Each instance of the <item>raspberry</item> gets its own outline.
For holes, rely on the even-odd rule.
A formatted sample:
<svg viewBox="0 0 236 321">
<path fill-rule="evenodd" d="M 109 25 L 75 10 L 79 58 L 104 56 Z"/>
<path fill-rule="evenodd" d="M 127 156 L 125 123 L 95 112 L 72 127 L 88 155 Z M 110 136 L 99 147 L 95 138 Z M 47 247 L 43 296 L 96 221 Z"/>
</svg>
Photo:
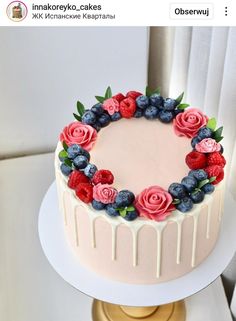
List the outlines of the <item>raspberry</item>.
<svg viewBox="0 0 236 321">
<path fill-rule="evenodd" d="M 89 203 L 92 202 L 93 198 L 93 188 L 91 184 L 89 183 L 81 183 L 77 186 L 76 190 L 76 194 L 79 199 L 85 203 Z"/>
<path fill-rule="evenodd" d="M 193 151 L 188 154 L 187 155 L 185 159 L 186 163 L 190 169 L 200 169 L 204 168 L 207 164 L 207 159 L 206 155 L 196 151 Z"/>
<path fill-rule="evenodd" d="M 207 173 L 209 178 L 210 177 L 216 177 L 216 179 L 211 183 L 214 185 L 218 184 L 219 182 L 223 180 L 224 176 L 224 171 L 222 167 L 218 165 L 210 165 L 212 166 L 208 166 L 204 169 Z"/>
<path fill-rule="evenodd" d="M 114 177 L 110 170 L 105 170 L 101 169 L 103 170 L 98 170 L 94 175 L 92 180 L 93 184 L 97 185 L 98 183 L 105 184 L 112 184 L 114 180 Z"/>
<path fill-rule="evenodd" d="M 122 93 L 117 93 L 119 94 L 114 95 L 112 98 L 116 99 L 119 103 L 126 98 L 125 97 Z"/>
<path fill-rule="evenodd" d="M 136 110 L 136 105 L 135 100 L 129 97 L 121 101 L 120 106 L 120 112 L 122 116 L 122 117 L 127 118 L 131 118 L 134 114 Z"/>
<path fill-rule="evenodd" d="M 70 187 L 72 189 L 76 189 L 79 184 L 82 183 L 89 183 L 89 178 L 85 176 L 82 172 L 75 170 L 70 174 L 68 181 L 68 187 Z"/>
<path fill-rule="evenodd" d="M 212 152 L 214 153 L 209 153 L 207 156 L 207 165 L 209 166 L 214 165 L 218 165 L 222 167 L 223 169 L 224 165 L 225 167 L 226 161 L 224 157 L 221 153 L 217 152 Z"/>
<path fill-rule="evenodd" d="M 136 100 L 136 98 L 142 95 L 142 93 L 135 91 L 129 91 L 126 95 L 126 97 L 129 97 L 135 100 Z"/>
</svg>

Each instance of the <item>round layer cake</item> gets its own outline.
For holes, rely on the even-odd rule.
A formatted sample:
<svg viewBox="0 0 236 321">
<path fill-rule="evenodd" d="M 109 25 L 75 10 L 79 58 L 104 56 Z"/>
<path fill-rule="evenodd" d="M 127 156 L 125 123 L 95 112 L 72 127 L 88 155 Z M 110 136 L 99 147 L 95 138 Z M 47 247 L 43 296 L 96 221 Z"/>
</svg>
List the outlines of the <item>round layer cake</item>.
<svg viewBox="0 0 236 321">
<path fill-rule="evenodd" d="M 168 281 L 188 273 L 208 256 L 216 244 L 222 214 L 224 190 L 223 169 L 225 162 L 222 153 L 223 149 L 219 142 L 222 130 L 215 130 L 215 119 L 210 119 L 198 110 L 189 108 L 178 99 L 172 99 L 173 106 L 157 92 L 145 95 L 135 92 L 129 93 L 125 96 L 121 95 L 112 96 L 110 91 L 109 97 L 104 96 L 102 101 L 86 111 L 81 103 L 77 104 L 79 115 L 74 115 L 78 120 L 65 127 L 60 136 L 55 158 L 56 178 L 60 208 L 63 216 L 66 237 L 75 254 L 83 265 L 103 276 L 118 281 L 140 284 L 148 284 Z M 163 119 L 160 115 L 161 111 L 167 111 L 173 115 Z M 152 97 L 160 100 L 155 106 Z M 149 102 L 145 107 L 141 106 L 144 101 Z"/>
</svg>

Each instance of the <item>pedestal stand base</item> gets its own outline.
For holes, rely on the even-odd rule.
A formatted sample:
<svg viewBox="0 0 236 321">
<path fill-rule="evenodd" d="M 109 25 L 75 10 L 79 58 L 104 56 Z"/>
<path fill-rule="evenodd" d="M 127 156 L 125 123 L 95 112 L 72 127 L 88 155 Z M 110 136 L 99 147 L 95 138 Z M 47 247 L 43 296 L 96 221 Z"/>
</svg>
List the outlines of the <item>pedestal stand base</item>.
<svg viewBox="0 0 236 321">
<path fill-rule="evenodd" d="M 104 302 L 98 300 L 94 300 L 92 309 L 92 313 L 93 321 L 116 321 L 120 320 L 125 321 L 139 320 L 152 321 L 184 321 L 186 316 L 185 304 L 183 300 L 168 304 L 158 306 L 150 307 L 134 307 L 122 306 Z"/>
</svg>

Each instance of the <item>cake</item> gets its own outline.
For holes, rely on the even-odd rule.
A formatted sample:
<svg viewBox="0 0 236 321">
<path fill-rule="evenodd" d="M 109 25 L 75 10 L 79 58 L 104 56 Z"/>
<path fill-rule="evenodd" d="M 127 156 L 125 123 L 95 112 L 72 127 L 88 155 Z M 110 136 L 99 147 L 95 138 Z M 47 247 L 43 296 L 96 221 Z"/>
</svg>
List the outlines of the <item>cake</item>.
<svg viewBox="0 0 236 321">
<path fill-rule="evenodd" d="M 19 2 L 18 5 L 13 7 L 12 10 L 12 18 L 19 19 L 23 18 L 22 17 L 22 10 L 21 5 Z"/>
<path fill-rule="evenodd" d="M 91 109 L 86 109 L 80 101 L 76 102 L 78 112 L 74 114 L 76 120 L 64 127 L 61 132 L 55 155 L 55 171 L 60 211 L 62 215 L 65 235 L 70 248 L 81 264 L 103 277 L 116 281 L 137 284 L 153 284 L 168 281 L 182 276 L 190 272 L 208 257 L 216 244 L 222 215 L 224 198 L 224 167 L 226 163 L 221 142 L 223 127 L 216 129 L 216 118 L 209 118 L 200 110 L 182 102 L 183 94 L 175 99 L 162 97 L 158 89 L 152 90 L 147 87 L 145 94 L 132 90 L 125 95 L 120 93 L 113 95 L 109 86 L 103 96 L 95 96 L 98 101 Z"/>
</svg>

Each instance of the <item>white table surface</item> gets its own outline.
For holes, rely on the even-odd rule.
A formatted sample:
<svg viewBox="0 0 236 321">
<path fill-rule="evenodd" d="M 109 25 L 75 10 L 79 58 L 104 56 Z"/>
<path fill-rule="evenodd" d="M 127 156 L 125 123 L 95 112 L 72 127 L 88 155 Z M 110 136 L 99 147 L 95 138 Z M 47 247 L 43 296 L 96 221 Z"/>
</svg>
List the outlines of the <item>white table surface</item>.
<svg viewBox="0 0 236 321">
<path fill-rule="evenodd" d="M 43 197 L 47 189 L 54 178 L 53 159 L 52 153 L 37 156 L 25 157 L 8 160 L 0 161 L 0 289 L 0 321 L 90 321 L 91 298 L 84 295 L 66 283 L 52 268 L 44 255 L 40 245 L 38 234 L 38 212 Z M 186 300 L 187 310 L 187 321 L 202 321 L 203 317 L 208 321 L 232 321 L 220 278 L 211 285 L 204 290 Z"/>
</svg>

